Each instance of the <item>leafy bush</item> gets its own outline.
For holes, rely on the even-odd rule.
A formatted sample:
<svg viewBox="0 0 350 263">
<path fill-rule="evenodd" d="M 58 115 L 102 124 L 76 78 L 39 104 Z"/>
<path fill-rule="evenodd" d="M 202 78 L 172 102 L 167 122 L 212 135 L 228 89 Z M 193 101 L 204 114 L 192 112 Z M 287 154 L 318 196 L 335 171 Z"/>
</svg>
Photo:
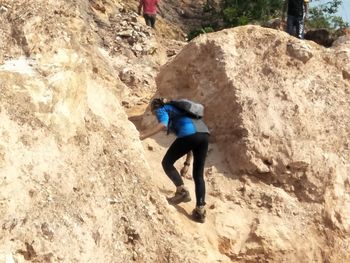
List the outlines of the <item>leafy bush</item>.
<svg viewBox="0 0 350 263">
<path fill-rule="evenodd" d="M 209 13 L 211 18 L 205 26 L 191 31 L 188 35 L 188 40 L 190 41 L 198 35 L 219 30 L 226 28 L 250 24 L 262 24 L 274 18 L 281 17 L 284 3 L 284 0 L 220 0 L 218 5 L 214 5 L 214 0 L 207 0 L 206 4 L 203 7 L 203 12 Z M 319 28 L 335 30 L 350 26 L 340 17 L 335 15 L 343 0 L 328 0 L 330 1 L 320 6 L 309 8 L 309 17 L 306 22 L 308 29 L 321 29 Z"/>
<path fill-rule="evenodd" d="M 279 14 L 282 9 L 283 0 L 257 0 L 253 1 L 243 0 L 221 0 L 221 10 L 222 18 L 226 27 L 245 25 L 251 22 L 255 21 L 264 22 Z"/>
<path fill-rule="evenodd" d="M 309 18 L 307 22 L 307 24 L 308 28 L 313 29 L 327 29 L 334 30 L 341 29 L 347 27 L 349 27 L 349 24 L 342 19 L 341 17 L 334 15 L 337 11 L 342 2 L 342 0 L 334 0 L 323 4 L 309 9 Z"/>
<path fill-rule="evenodd" d="M 187 36 L 188 41 L 192 40 L 193 39 L 198 36 L 198 35 L 207 33 L 214 32 L 214 29 L 211 27 L 203 27 L 201 28 L 192 30 Z"/>
</svg>

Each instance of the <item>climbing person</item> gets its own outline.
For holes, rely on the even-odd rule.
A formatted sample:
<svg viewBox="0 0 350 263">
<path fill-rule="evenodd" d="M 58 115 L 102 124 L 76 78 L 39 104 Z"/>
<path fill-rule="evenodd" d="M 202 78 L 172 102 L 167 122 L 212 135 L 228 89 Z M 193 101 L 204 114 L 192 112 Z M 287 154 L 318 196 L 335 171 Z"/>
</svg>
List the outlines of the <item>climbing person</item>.
<svg viewBox="0 0 350 263">
<path fill-rule="evenodd" d="M 141 11 L 143 8 L 143 16 L 147 25 L 153 28 L 155 28 L 155 24 L 156 20 L 157 9 L 159 6 L 159 1 L 161 0 L 140 0 L 138 8 L 138 14 L 141 15 Z"/>
<path fill-rule="evenodd" d="M 306 18 L 307 20 L 308 6 L 309 0 L 285 0 L 282 13 L 282 19 L 283 23 L 285 20 L 285 16 L 286 10 L 287 8 L 287 22 L 286 29 L 287 33 L 296 37 L 300 39 L 304 39 L 304 25 Z"/>
<path fill-rule="evenodd" d="M 206 214 L 205 205 L 205 192 L 204 169 L 205 162 L 208 149 L 209 131 L 202 118 L 196 119 L 190 116 L 180 109 L 176 107 L 163 98 L 154 98 L 150 104 L 152 114 L 156 116 L 158 123 L 155 127 L 151 127 L 140 133 L 140 139 L 143 140 L 161 131 L 167 130 L 176 134 L 176 138 L 167 151 L 162 161 L 162 166 L 166 174 L 176 187 L 176 191 L 173 197 L 168 198 L 169 204 L 175 205 L 184 202 L 189 202 L 191 199 L 188 189 L 184 184 L 182 177 L 174 166 L 174 163 L 186 154 L 186 160 L 184 163 L 184 168 L 180 170 L 182 175 L 186 174 L 193 154 L 193 168 L 192 172 L 195 185 L 196 206 L 192 213 L 192 220 L 202 223 L 205 221 Z"/>
</svg>

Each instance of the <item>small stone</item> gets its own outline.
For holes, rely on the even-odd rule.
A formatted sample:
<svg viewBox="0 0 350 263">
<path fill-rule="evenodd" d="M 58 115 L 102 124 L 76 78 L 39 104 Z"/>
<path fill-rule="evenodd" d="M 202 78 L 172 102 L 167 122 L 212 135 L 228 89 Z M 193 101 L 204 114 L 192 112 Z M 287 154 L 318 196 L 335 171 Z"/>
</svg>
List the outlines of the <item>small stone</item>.
<svg viewBox="0 0 350 263">
<path fill-rule="evenodd" d="M 152 145 L 148 145 L 147 148 L 149 151 L 154 151 L 154 147 Z"/>
</svg>

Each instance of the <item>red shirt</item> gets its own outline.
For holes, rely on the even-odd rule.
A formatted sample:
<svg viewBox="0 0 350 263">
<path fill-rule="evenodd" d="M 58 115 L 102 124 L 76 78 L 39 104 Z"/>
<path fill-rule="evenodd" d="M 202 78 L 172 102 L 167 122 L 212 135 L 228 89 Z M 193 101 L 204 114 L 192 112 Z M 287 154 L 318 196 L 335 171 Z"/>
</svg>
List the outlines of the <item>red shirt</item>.
<svg viewBox="0 0 350 263">
<path fill-rule="evenodd" d="M 143 13 L 146 14 L 155 15 L 157 12 L 157 5 L 159 2 L 159 0 L 140 0 L 140 3 L 143 7 Z"/>
</svg>

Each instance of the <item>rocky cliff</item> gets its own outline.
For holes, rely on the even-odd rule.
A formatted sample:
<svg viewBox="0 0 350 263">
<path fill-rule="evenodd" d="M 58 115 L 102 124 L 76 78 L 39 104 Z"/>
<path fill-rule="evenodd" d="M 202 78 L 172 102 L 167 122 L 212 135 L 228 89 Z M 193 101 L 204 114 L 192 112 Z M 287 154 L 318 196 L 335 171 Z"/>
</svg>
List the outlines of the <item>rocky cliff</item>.
<svg viewBox="0 0 350 263">
<path fill-rule="evenodd" d="M 292 262 L 349 262 L 349 121 L 349 46 L 347 37 L 338 40 L 331 49 L 325 49 L 312 42 L 297 40 L 280 31 L 252 26 L 238 28 L 200 37 L 188 44 L 181 41 L 182 30 L 176 26 L 176 20 L 167 19 L 174 1 L 161 3 L 167 15 L 159 17 L 158 29 L 154 31 L 144 25 L 143 19 L 134 12 L 137 1 L 124 2 L 115 0 L 73 1 L 0 1 L 0 227 L 0 262 Z M 160 134 L 141 143 L 137 131 L 154 122 L 147 109 L 148 100 L 156 94 L 168 97 L 190 97 L 206 105 L 205 119 L 213 132 L 205 172 L 207 184 L 208 221 L 199 225 L 188 218 L 194 203 L 171 207 L 164 197 L 173 193 L 174 187 L 162 172 L 160 160 L 174 137 Z M 193 194 L 193 181 L 189 178 L 184 180 Z"/>
</svg>

